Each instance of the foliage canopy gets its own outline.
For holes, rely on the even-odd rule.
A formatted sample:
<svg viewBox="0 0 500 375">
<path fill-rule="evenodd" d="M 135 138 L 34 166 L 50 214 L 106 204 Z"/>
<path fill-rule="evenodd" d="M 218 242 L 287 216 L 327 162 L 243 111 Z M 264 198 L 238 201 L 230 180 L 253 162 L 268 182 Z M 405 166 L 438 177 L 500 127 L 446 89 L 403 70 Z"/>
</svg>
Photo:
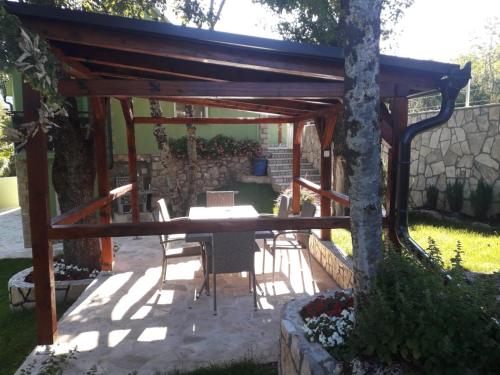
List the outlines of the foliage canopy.
<svg viewBox="0 0 500 375">
<path fill-rule="evenodd" d="M 344 0 L 254 0 L 255 3 L 265 5 L 279 17 L 277 27 L 280 34 L 287 40 L 333 46 L 343 46 L 345 37 L 342 21 L 342 9 Z M 399 21 L 407 8 L 413 4 L 414 0 L 384 0 L 382 4 L 382 27 L 381 38 L 388 39 L 391 35 L 393 31 L 393 25 Z"/>
</svg>

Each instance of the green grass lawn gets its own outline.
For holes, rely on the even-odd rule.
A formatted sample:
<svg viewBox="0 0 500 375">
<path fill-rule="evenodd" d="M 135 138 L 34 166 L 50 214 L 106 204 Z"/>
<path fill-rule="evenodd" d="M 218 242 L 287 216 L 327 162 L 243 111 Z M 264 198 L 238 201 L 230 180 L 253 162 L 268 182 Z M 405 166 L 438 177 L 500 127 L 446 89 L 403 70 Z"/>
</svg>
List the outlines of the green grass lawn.
<svg viewBox="0 0 500 375">
<path fill-rule="evenodd" d="M 217 189 L 221 191 L 227 190 L 231 190 L 239 192 L 235 196 L 235 205 L 253 205 L 256 210 L 260 213 L 272 213 L 273 211 L 274 202 L 278 195 L 272 188 L 270 184 L 245 183 L 237 182 L 237 183 Z M 206 206 L 206 194 L 198 194 L 197 204 L 201 206 Z"/>
<path fill-rule="evenodd" d="M 8 301 L 8 296 L 7 283 L 9 278 L 18 271 L 31 266 L 31 259 L 0 259 L 0 361 L 0 375 L 12 375 L 24 360 L 28 353 L 32 350 L 36 343 L 35 328 L 35 316 L 33 311 L 11 312 Z"/>
<path fill-rule="evenodd" d="M 35 314 L 33 310 L 13 312 L 9 309 L 7 283 L 9 278 L 15 273 L 32 265 L 31 259 L 0 259 L 0 375 L 12 375 L 22 363 L 25 358 L 36 345 L 35 322 Z M 62 315 L 68 306 L 57 306 L 58 317 Z"/>
<path fill-rule="evenodd" d="M 463 251 L 463 264 L 465 268 L 473 272 L 488 273 L 492 273 L 500 270 L 500 226 L 495 226 L 490 230 L 474 226 L 469 221 L 457 222 L 446 220 L 438 220 L 425 217 L 415 216 L 410 217 L 410 233 L 417 243 L 425 249 L 427 248 L 429 236 L 435 241 L 442 254 L 446 266 L 450 266 L 449 259 L 454 256 L 454 250 L 457 245 L 457 241 L 460 241 Z M 352 245 L 349 231 L 344 229 L 336 229 L 332 231 L 332 241 L 349 255 L 352 255 Z"/>
<path fill-rule="evenodd" d="M 168 373 L 168 375 L 277 375 L 278 373 L 276 363 L 262 364 L 257 364 L 250 360 L 245 360 L 240 362 L 229 363 L 224 365 L 214 365 L 207 367 L 188 372 L 178 372 Z M 164 375 L 164 373 L 159 372 L 154 375 Z"/>
</svg>

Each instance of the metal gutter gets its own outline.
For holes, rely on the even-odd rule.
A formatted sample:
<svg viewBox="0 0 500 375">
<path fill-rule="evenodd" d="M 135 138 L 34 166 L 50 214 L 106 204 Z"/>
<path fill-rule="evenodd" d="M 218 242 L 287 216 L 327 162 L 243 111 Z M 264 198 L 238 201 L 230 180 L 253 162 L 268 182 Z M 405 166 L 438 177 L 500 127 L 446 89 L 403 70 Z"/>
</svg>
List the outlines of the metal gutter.
<svg viewBox="0 0 500 375">
<path fill-rule="evenodd" d="M 434 117 L 420 121 L 407 127 L 401 137 L 399 144 L 398 169 L 396 193 L 396 211 L 395 230 L 399 242 L 410 250 L 419 258 L 430 263 L 428 254 L 411 238 L 408 228 L 408 206 L 409 184 L 411 156 L 411 143 L 415 136 L 423 132 L 441 125 L 447 122 L 453 113 L 456 99 L 460 91 L 467 83 L 471 76 L 471 63 L 467 62 L 463 69 L 455 71 L 448 76 L 441 79 L 439 91 L 441 92 L 441 107 L 439 113 Z"/>
</svg>

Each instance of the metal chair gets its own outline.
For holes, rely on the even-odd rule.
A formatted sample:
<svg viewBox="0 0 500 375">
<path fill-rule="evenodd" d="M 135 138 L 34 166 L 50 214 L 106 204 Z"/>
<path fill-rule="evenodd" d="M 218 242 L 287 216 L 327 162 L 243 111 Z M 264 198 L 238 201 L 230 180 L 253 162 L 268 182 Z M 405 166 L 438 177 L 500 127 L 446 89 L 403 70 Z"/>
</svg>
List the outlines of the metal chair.
<svg viewBox="0 0 500 375">
<path fill-rule="evenodd" d="M 208 262 L 209 266 L 206 273 L 213 273 L 213 299 L 214 315 L 217 315 L 216 278 L 217 274 L 227 273 L 248 272 L 249 278 L 249 289 L 253 291 L 254 307 L 257 311 L 256 284 L 254 258 L 256 248 L 255 241 L 255 232 L 236 232 L 232 233 L 213 233 L 212 247 L 208 256 L 211 261 Z"/>
<path fill-rule="evenodd" d="M 235 200 L 235 191 L 206 191 L 206 199 L 207 207 L 221 207 L 234 206 Z"/>
<path fill-rule="evenodd" d="M 164 281 L 166 277 L 167 265 L 167 261 L 170 259 L 185 257 L 202 256 L 201 246 L 195 243 L 189 243 L 185 242 L 185 234 L 178 234 L 168 235 L 160 234 L 160 242 L 162 249 L 162 269 L 158 287 L 159 290 L 162 290 Z M 153 214 L 153 220 L 160 222 L 169 222 L 170 217 L 165 200 L 163 198 L 156 201 L 157 207 Z"/>
<path fill-rule="evenodd" d="M 272 281 L 274 285 L 275 278 L 275 253 L 277 249 L 296 250 L 300 250 L 304 248 L 300 245 L 302 241 L 298 241 L 297 238 L 299 235 L 305 237 L 304 241 L 305 245 L 304 244 L 305 249 L 308 253 L 308 261 L 310 269 L 312 275 L 312 262 L 311 253 L 308 244 L 308 239 L 312 231 L 308 229 L 302 229 L 300 230 L 294 230 L 274 231 L 274 236 L 272 240 L 272 245 L 268 244 L 268 239 L 264 239 L 264 249 L 269 251 L 273 258 Z M 316 206 L 307 202 L 303 202 L 301 210 L 300 217 L 314 217 L 316 210 Z M 284 236 L 292 234 L 296 235 L 295 241 L 297 241 L 297 245 L 293 244 L 293 240 L 287 239 L 286 241 L 290 244 L 286 246 L 279 245 L 277 241 L 280 236 Z"/>
<path fill-rule="evenodd" d="M 262 266 L 263 274 L 265 269 L 265 258 L 266 244 L 266 240 L 272 240 L 276 236 L 284 234 L 283 231 L 269 230 L 262 231 L 256 231 L 256 239 L 260 239 L 264 240 L 264 246 L 262 258 L 263 258 Z M 277 215 L 271 214 L 260 214 L 259 217 L 264 218 L 276 217 L 281 218 L 287 218 L 289 210 L 289 200 L 287 196 L 282 195 L 280 198 L 279 206 Z"/>
</svg>

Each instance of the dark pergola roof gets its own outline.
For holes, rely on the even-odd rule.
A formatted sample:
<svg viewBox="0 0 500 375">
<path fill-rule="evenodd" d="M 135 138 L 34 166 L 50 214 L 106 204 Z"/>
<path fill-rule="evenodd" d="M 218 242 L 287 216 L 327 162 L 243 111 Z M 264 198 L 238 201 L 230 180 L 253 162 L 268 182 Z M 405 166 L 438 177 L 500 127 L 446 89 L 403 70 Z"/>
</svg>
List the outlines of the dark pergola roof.
<svg viewBox="0 0 500 375">
<path fill-rule="evenodd" d="M 70 66 L 72 75 L 79 78 L 138 80 L 195 81 L 203 82 L 326 83 L 343 82 L 343 48 L 318 46 L 179 26 L 160 22 L 139 20 L 107 15 L 9 2 L 5 2 L 7 9 L 21 19 L 22 23 L 47 39 L 60 59 Z M 458 65 L 381 55 L 380 81 L 386 97 L 398 96 L 398 90 L 409 94 L 436 89 L 442 77 L 457 69 Z M 315 101 L 310 98 L 271 98 L 259 95 L 245 99 L 212 97 L 191 98 L 193 103 L 289 115 L 296 115 L 320 109 L 333 103 L 340 97 L 341 90 L 333 91 L 331 97 L 322 97 Z M 187 101 L 181 97 L 165 99 Z"/>
</svg>

